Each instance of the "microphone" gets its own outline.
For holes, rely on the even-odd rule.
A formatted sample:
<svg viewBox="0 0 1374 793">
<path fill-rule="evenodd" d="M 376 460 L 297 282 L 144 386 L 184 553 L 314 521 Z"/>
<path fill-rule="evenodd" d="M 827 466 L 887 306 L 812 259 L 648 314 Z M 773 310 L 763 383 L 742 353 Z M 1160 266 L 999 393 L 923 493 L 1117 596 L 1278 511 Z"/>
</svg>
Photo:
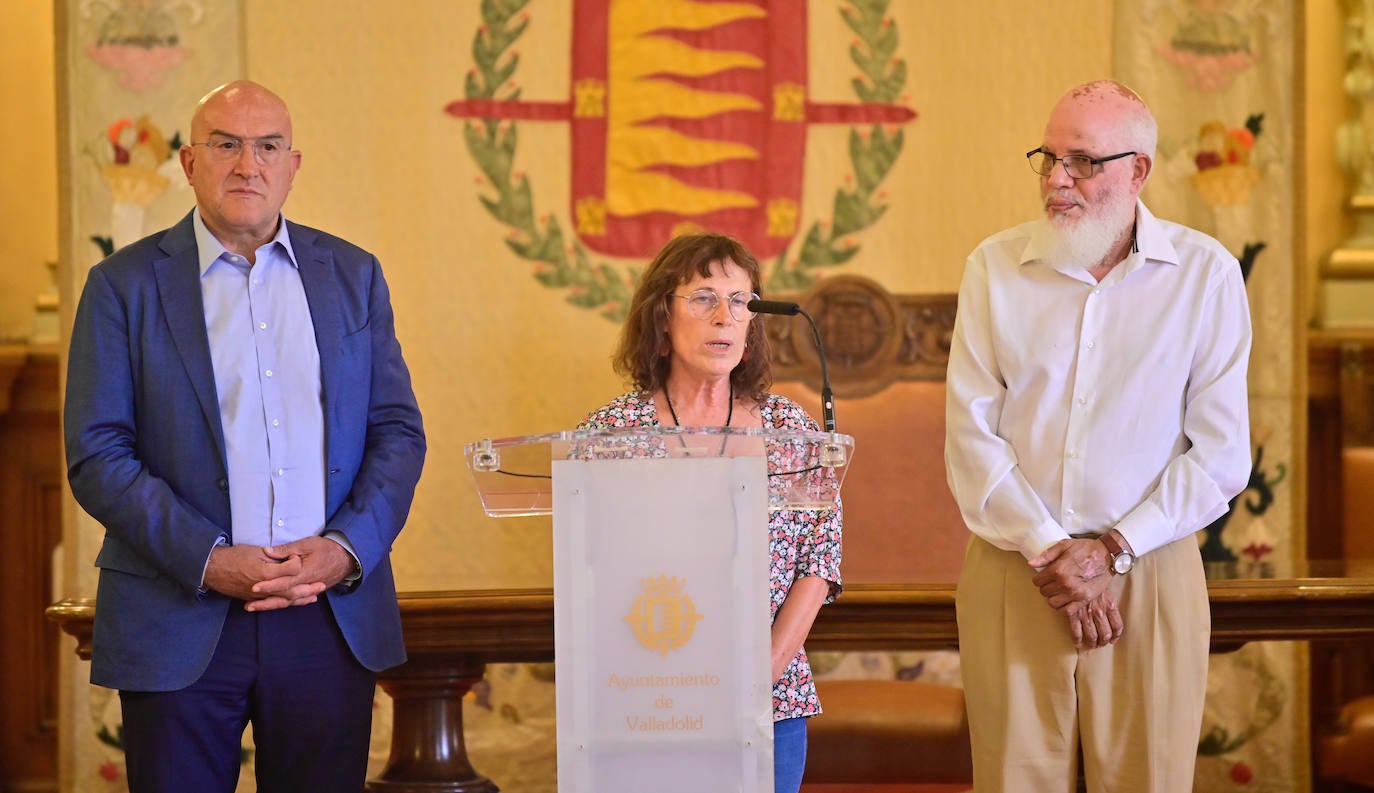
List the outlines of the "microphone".
<svg viewBox="0 0 1374 793">
<path fill-rule="evenodd" d="M 821 393 L 823 424 L 825 432 L 836 433 L 836 423 L 833 392 L 831 388 L 826 357 L 821 337 L 814 319 L 795 302 L 776 301 L 757 299 L 748 302 L 747 308 L 757 314 L 767 314 L 789 316 L 801 315 L 806 318 L 811 328 L 821 367 L 822 387 Z"/>
<path fill-rule="evenodd" d="M 793 316 L 803 312 L 799 304 L 791 302 L 756 299 L 748 302 L 747 308 L 757 314 L 765 314 Z"/>
</svg>

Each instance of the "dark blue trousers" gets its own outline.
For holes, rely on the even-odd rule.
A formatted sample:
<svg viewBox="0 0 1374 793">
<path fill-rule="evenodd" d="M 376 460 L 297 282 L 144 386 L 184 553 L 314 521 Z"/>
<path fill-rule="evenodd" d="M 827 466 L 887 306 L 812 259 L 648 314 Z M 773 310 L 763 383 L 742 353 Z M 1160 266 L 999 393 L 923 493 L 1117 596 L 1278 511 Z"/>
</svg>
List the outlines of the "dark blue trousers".
<svg viewBox="0 0 1374 793">
<path fill-rule="evenodd" d="M 245 613 L 242 602 L 233 602 L 218 646 L 204 675 L 190 687 L 172 692 L 120 692 L 130 793 L 233 793 L 242 762 L 241 743 L 246 725 L 252 723 L 258 793 L 361 793 L 365 782 L 376 675 L 359 664 L 348 648 L 324 599 L 315 604 L 261 613 Z"/>
<path fill-rule="evenodd" d="M 808 744 L 807 725 L 807 717 L 795 717 L 774 722 L 774 793 L 797 793 L 801 784 L 805 767 Z"/>
</svg>

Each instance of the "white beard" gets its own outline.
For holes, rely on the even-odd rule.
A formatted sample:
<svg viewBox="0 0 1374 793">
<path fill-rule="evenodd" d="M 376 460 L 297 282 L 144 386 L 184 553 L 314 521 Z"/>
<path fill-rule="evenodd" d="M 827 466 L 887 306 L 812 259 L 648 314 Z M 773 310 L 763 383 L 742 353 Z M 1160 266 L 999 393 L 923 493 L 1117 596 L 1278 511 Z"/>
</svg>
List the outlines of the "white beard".
<svg viewBox="0 0 1374 793">
<path fill-rule="evenodd" d="M 1048 213 L 1047 251 L 1049 261 L 1090 269 L 1103 263 L 1105 259 L 1132 228 L 1135 218 L 1135 200 L 1126 193 L 1113 193 L 1101 195 L 1101 202 L 1094 208 L 1088 209 L 1078 218 L 1070 219 L 1060 214 Z"/>
</svg>

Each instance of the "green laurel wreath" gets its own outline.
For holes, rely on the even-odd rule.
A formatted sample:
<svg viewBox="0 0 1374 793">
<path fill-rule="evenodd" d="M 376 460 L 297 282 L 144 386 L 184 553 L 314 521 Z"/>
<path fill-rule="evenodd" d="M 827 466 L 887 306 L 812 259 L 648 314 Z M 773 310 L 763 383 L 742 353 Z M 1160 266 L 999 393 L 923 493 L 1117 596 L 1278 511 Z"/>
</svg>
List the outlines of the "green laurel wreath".
<svg viewBox="0 0 1374 793">
<path fill-rule="evenodd" d="M 831 221 L 813 223 L 802 242 L 795 261 L 787 263 L 788 249 L 778 256 L 767 283 L 771 291 L 803 290 L 818 278 L 817 268 L 842 265 L 859 252 L 860 246 L 849 236 L 873 225 L 888 208 L 874 200 L 884 197 L 877 191 L 903 149 L 904 135 L 899 127 L 890 135 L 878 124 L 873 124 L 866 137 L 856 128 L 851 128 L 848 145 L 855 183 L 851 189 L 838 188 L 834 194 Z M 849 0 L 849 5 L 841 5 L 840 16 L 859 39 L 850 46 L 850 57 L 862 74 L 851 81 L 856 95 L 863 103 L 894 103 L 906 84 L 906 62 L 894 56 L 899 42 L 896 22 L 886 16 L 891 0 Z"/>
<path fill-rule="evenodd" d="M 537 217 L 528 179 L 513 168 L 518 141 L 517 124 L 493 119 L 465 121 L 464 136 L 468 151 L 496 196 L 478 196 L 491 216 L 512 230 L 504 243 L 518 256 L 536 263 L 535 278 L 545 286 L 568 290 L 567 302 L 618 322 L 625 318 L 632 289 L 640 272 L 634 267 L 617 268 L 604 262 L 593 264 L 584 245 L 574 236 L 570 243 L 554 215 Z M 875 223 L 886 211 L 877 189 L 901 152 L 904 140 L 900 128 L 890 135 L 877 123 L 866 134 L 851 128 L 849 149 L 854 185 L 835 192 L 831 221 L 812 223 L 793 262 L 787 262 L 788 249 L 778 256 L 767 282 L 771 290 L 803 289 L 818 278 L 818 268 L 844 264 L 860 250 L 851 235 Z M 850 56 L 862 74 L 852 81 L 856 95 L 865 103 L 891 103 L 897 99 L 906 81 L 906 62 L 894 57 L 898 42 L 896 24 L 885 15 L 892 0 L 849 0 L 841 5 L 840 16 L 859 38 L 850 46 Z M 466 99 L 517 100 L 522 92 L 510 82 L 520 62 L 518 53 L 507 53 L 528 27 L 527 0 L 481 0 L 482 23 L 472 41 L 474 66 L 465 79 Z"/>
</svg>

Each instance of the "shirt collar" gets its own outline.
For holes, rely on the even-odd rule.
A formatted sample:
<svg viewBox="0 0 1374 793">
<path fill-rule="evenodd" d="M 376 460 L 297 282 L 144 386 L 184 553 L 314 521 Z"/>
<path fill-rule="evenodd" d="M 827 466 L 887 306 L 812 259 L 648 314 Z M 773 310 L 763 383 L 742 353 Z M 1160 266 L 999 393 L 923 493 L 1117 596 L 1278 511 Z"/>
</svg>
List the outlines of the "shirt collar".
<svg viewBox="0 0 1374 793">
<path fill-rule="evenodd" d="M 206 226 L 197 207 L 193 212 L 193 227 L 196 240 L 200 275 L 203 277 L 213 263 L 229 252 Z M 294 267 L 299 268 L 291 243 L 284 215 L 278 214 L 278 230 L 272 239 L 264 247 L 279 243 L 284 251 L 286 259 Z"/>
<path fill-rule="evenodd" d="M 1172 242 L 1161 224 L 1142 202 L 1137 200 L 1136 248 L 1144 259 L 1156 261 L 1166 264 L 1177 265 L 1181 264 L 1180 257 Z"/>
</svg>

